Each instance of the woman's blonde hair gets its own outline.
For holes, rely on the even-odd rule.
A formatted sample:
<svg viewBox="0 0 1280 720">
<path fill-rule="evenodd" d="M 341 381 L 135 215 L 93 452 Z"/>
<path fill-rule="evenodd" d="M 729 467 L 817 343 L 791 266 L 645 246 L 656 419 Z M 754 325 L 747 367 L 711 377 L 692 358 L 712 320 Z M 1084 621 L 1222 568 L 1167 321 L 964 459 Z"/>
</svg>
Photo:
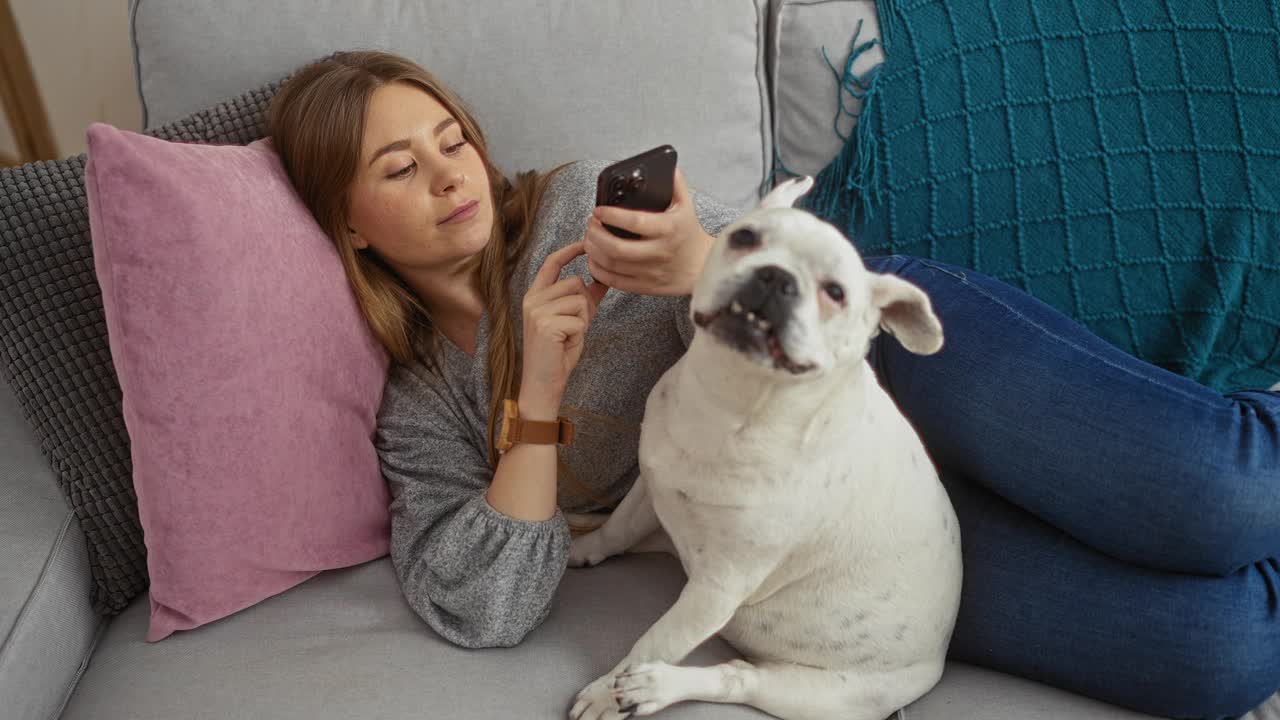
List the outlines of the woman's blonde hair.
<svg viewBox="0 0 1280 720">
<path fill-rule="evenodd" d="M 376 89 L 393 82 L 415 84 L 436 99 L 460 124 L 464 137 L 479 153 L 488 174 L 494 221 L 491 237 L 479 258 L 479 280 L 489 324 L 489 374 L 491 397 L 488 422 L 489 462 L 495 468 L 498 460 L 493 441 L 501 400 L 518 395 L 520 360 L 515 342 L 508 289 L 512 269 L 527 247 L 533 219 L 548 181 L 559 168 L 546 173 L 520 172 L 512 183 L 491 162 L 483 132 L 459 98 L 423 68 L 408 59 L 383 51 L 340 52 L 301 68 L 284 82 L 272 99 L 267 115 L 267 130 L 289 176 L 301 198 L 336 247 L 357 302 L 375 336 L 395 362 L 407 365 L 419 362 L 438 372 L 439 344 L 428 309 L 403 280 L 374 252 L 359 252 L 352 244 L 348 226 L 349 192 L 358 170 L 367 107 Z"/>
</svg>

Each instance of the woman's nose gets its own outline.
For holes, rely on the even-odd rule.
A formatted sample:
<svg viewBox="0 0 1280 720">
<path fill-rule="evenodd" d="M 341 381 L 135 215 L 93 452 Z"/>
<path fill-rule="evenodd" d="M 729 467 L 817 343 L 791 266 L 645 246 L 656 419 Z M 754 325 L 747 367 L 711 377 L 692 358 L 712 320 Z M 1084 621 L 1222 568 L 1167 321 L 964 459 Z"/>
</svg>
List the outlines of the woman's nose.
<svg viewBox="0 0 1280 720">
<path fill-rule="evenodd" d="M 454 165 L 449 165 L 441 169 L 442 170 L 437 177 L 436 186 L 436 190 L 437 194 L 444 195 L 451 191 L 455 191 L 460 189 L 466 184 L 466 177 L 460 166 Z"/>
</svg>

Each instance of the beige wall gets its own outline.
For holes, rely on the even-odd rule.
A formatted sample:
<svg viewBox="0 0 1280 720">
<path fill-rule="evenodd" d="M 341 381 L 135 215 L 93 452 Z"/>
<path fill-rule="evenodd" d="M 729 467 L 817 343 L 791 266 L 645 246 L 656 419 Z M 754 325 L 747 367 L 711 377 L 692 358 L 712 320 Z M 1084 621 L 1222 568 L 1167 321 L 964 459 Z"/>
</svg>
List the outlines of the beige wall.
<svg viewBox="0 0 1280 720">
<path fill-rule="evenodd" d="M 51 124 L 59 152 L 63 157 L 85 152 L 85 130 L 91 122 L 102 121 L 130 130 L 141 129 L 141 114 L 133 72 L 127 0 L 9 0 Z M 0 148 L 14 148 L 9 128 L 0 126 Z"/>
</svg>

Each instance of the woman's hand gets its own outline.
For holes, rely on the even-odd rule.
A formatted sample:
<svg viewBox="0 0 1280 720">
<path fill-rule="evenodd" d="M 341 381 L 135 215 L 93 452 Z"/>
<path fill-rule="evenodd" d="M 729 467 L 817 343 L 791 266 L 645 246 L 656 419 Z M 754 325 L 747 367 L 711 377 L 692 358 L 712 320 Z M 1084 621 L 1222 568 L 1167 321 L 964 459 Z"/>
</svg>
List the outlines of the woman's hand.
<svg viewBox="0 0 1280 720">
<path fill-rule="evenodd" d="M 611 206 L 597 206 L 588 222 L 584 238 L 589 270 L 594 278 L 622 291 L 646 295 L 690 295 L 714 240 L 703 229 L 697 217 L 682 171 L 676 168 L 672 204 L 663 212 L 638 211 Z M 639 239 L 618 238 L 602 226 L 607 224 L 639 234 Z"/>
<path fill-rule="evenodd" d="M 558 279 L 565 265 L 584 252 L 583 242 L 577 242 L 558 250 L 547 257 L 525 295 L 523 302 L 523 347 L 521 391 L 518 401 L 521 417 L 533 420 L 554 420 L 569 376 L 581 356 L 586 333 L 600 300 L 608 290 L 608 286 L 598 280 L 589 286 L 578 276 Z"/>
</svg>

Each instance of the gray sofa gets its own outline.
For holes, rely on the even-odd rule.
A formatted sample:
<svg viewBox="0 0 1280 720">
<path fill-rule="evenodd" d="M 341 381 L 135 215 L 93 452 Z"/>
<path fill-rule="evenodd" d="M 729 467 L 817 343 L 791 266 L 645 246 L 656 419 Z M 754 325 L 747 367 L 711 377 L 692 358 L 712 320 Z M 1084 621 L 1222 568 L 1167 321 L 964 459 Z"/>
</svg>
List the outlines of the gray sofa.
<svg viewBox="0 0 1280 720">
<path fill-rule="evenodd" d="M 679 149 L 681 165 L 695 187 L 741 207 L 752 203 L 779 157 L 792 171 L 817 172 L 841 147 L 833 128 L 837 83 L 817 49 L 842 59 L 859 19 L 876 20 L 871 0 L 719 0 L 701 3 L 549 0 L 462 3 L 443 0 L 279 0 L 269 8 L 244 0 L 133 0 L 132 32 L 147 127 L 155 127 L 279 77 L 301 63 L 338 48 L 377 47 L 411 56 L 446 80 L 470 103 L 488 132 L 498 163 L 510 172 L 577 158 L 616 158 L 668 141 Z M 144 639 L 149 607 L 144 594 L 113 620 L 101 620 L 89 605 L 89 564 L 83 536 L 9 387 L 0 381 L 0 715 L 4 720 L 224 718 L 563 718 L 575 691 L 612 665 L 674 599 L 684 578 L 675 559 L 653 555 L 623 557 L 591 570 L 568 570 L 550 618 L 515 649 L 457 649 L 436 636 L 404 603 L 388 558 L 324 574 L 221 621 L 149 645 Z M 952 662 L 938 687 L 906 710 L 908 718 L 1137 718 L 1141 715 L 1008 675 Z M 670 718 L 764 717 L 748 708 L 687 704 L 664 712 Z M 731 648 L 715 638 L 688 661 L 703 664 L 734 656 Z M 1251 717 L 1280 719 L 1279 697 Z"/>
</svg>

